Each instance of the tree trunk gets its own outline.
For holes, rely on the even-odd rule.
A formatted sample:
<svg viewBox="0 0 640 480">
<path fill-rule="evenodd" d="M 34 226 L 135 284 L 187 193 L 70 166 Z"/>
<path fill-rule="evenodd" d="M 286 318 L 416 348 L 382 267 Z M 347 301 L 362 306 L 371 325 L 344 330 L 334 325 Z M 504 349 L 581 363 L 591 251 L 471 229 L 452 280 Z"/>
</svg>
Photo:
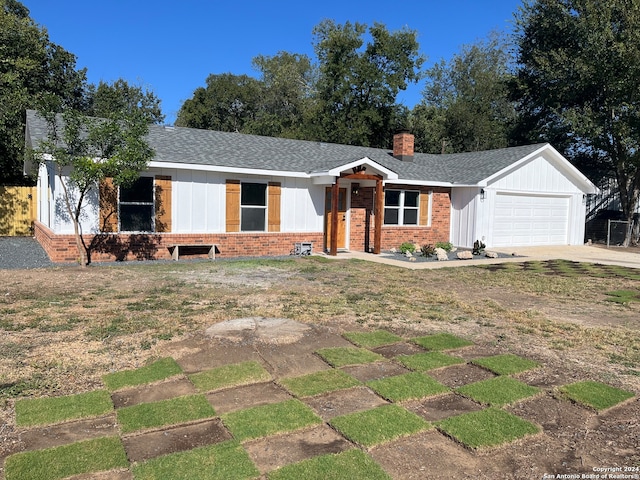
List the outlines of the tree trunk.
<svg viewBox="0 0 640 480">
<path fill-rule="evenodd" d="M 59 170 L 58 177 L 63 189 L 63 194 L 66 207 L 70 217 L 72 220 L 74 228 L 74 234 L 79 256 L 79 262 L 82 267 L 86 267 L 88 263 L 88 257 L 80 229 L 80 210 L 84 196 L 84 192 L 81 193 L 77 208 L 74 210 L 71 205 L 71 201 L 68 188 L 60 171 Z"/>
<path fill-rule="evenodd" d="M 617 171 L 617 179 L 618 189 L 624 220 L 628 222 L 625 234 L 624 247 L 628 247 L 632 241 L 632 236 L 634 215 L 640 196 L 640 172 L 636 171 L 635 175 L 631 176 L 627 175 L 624 169 L 624 165 L 619 165 Z"/>
<path fill-rule="evenodd" d="M 87 254 L 82 237 L 80 230 L 79 219 L 73 218 L 74 228 L 74 233 L 77 247 L 79 255 L 79 262 L 82 267 L 86 267 L 88 264 L 88 258 Z"/>
</svg>

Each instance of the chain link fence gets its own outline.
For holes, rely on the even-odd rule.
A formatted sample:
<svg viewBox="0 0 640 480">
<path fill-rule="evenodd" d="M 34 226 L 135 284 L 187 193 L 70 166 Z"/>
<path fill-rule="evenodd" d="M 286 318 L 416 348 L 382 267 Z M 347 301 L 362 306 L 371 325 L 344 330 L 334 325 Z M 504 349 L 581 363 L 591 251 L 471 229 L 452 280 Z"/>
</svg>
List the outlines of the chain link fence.
<svg viewBox="0 0 640 480">
<path fill-rule="evenodd" d="M 632 242 L 638 237 L 632 237 L 632 233 L 638 230 L 637 225 L 637 221 L 629 222 L 631 221 L 613 220 L 608 220 L 607 237 L 607 247 L 614 246 L 628 246 L 625 242 L 626 238 L 630 238 Z"/>
</svg>

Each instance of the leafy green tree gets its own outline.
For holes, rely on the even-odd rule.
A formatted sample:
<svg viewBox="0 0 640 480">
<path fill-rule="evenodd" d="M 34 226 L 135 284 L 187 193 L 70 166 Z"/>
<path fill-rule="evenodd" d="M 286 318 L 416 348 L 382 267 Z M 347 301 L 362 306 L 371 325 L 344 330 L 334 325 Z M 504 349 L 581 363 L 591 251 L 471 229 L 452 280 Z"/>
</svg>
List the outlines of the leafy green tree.
<svg viewBox="0 0 640 480">
<path fill-rule="evenodd" d="M 416 147 L 419 151 L 435 153 L 452 153 L 484 150 L 508 146 L 510 133 L 515 121 L 515 107 L 509 96 L 509 87 L 512 77 L 509 67 L 508 50 L 503 39 L 495 32 L 487 40 L 466 46 L 448 62 L 440 61 L 426 72 L 427 84 L 423 92 L 422 102 L 413 109 L 412 116 L 412 129 L 416 135 Z"/>
<path fill-rule="evenodd" d="M 247 125 L 247 132 L 263 135 L 294 138 L 301 137 L 301 126 L 304 121 L 304 115 L 308 108 L 315 81 L 315 70 L 308 56 L 286 52 L 280 52 L 272 57 L 260 55 L 253 59 L 253 67 L 261 73 L 260 83 L 262 91 L 256 111 L 256 119 Z"/>
<path fill-rule="evenodd" d="M 209 75 L 206 81 L 206 87 L 200 87 L 196 89 L 192 98 L 184 102 L 179 111 L 176 121 L 177 126 L 232 132 L 236 131 L 244 132 L 245 124 L 255 119 L 262 88 L 259 81 L 246 75 L 235 75 L 230 73 Z"/>
<path fill-rule="evenodd" d="M 24 150 L 25 111 L 30 108 L 38 108 L 42 106 L 52 111 L 60 111 L 62 107 L 84 108 L 84 87 L 86 80 L 86 70 L 76 70 L 76 57 L 61 47 L 50 42 L 46 30 L 35 23 L 29 16 L 29 10 L 17 0 L 0 0 L 0 184 L 23 183 L 22 167 Z"/>
<path fill-rule="evenodd" d="M 519 109 L 521 117 L 520 134 L 530 140 L 544 139 L 552 142 L 580 168 L 597 182 L 601 178 L 615 178 L 625 218 L 631 222 L 640 194 L 640 2 L 633 0 L 538 0 L 525 3 L 516 16 L 519 70 L 516 95 L 520 98 Z"/>
<path fill-rule="evenodd" d="M 155 154 L 146 142 L 145 137 L 148 131 L 148 121 L 142 111 L 136 109 L 112 114 L 107 118 L 98 119 L 87 116 L 74 109 L 66 109 L 60 116 L 47 110 L 39 113 L 47 122 L 49 129 L 47 140 L 41 143 L 32 154 L 37 161 L 49 159 L 53 164 L 62 189 L 62 196 L 67 213 L 72 221 L 81 265 L 86 266 L 90 261 L 90 249 L 84 240 L 81 221 L 84 206 L 89 193 L 98 187 L 100 180 L 111 177 L 115 185 L 129 186 L 138 178 L 140 171 L 144 170 Z"/>
<path fill-rule="evenodd" d="M 152 92 L 140 86 L 130 85 L 125 79 L 119 79 L 112 84 L 106 83 L 101 81 L 97 86 L 91 85 L 88 90 L 88 101 L 87 114 L 97 117 L 101 117 L 105 118 L 117 112 L 139 110 L 148 123 L 153 124 L 161 124 L 165 121 L 165 116 L 162 112 L 161 107 L 161 100 Z"/>
<path fill-rule="evenodd" d="M 399 91 L 406 89 L 409 83 L 416 82 L 420 79 L 420 68 L 424 60 L 419 51 L 416 32 L 405 28 L 391 34 L 384 25 L 377 23 L 368 28 L 361 23 L 339 25 L 330 20 L 325 20 L 314 28 L 314 45 L 319 64 L 319 76 L 314 97 L 314 104 L 310 112 L 310 136 L 332 142 L 381 147 L 388 147 L 396 127 L 398 110 L 395 103 Z M 368 33 L 370 40 L 365 44 L 364 36 Z"/>
</svg>

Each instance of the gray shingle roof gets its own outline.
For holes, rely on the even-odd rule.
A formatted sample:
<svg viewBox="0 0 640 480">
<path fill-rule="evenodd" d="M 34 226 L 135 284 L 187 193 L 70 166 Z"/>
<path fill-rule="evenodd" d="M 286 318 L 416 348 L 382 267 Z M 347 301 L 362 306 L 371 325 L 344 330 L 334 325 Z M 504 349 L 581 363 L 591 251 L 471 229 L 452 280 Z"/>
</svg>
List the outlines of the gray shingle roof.
<svg viewBox="0 0 640 480">
<path fill-rule="evenodd" d="M 398 174 L 399 180 L 474 185 L 509 166 L 542 147 L 544 144 L 533 145 L 478 152 L 440 155 L 415 153 L 413 162 L 402 161 L 393 157 L 391 150 L 308 141 L 177 127 L 167 127 L 152 125 L 149 129 L 147 140 L 156 153 L 154 161 L 198 165 L 286 172 L 310 173 L 327 171 L 366 157 Z M 34 111 L 27 111 L 27 126 L 28 139 L 34 147 L 47 136 L 46 123 Z"/>
</svg>

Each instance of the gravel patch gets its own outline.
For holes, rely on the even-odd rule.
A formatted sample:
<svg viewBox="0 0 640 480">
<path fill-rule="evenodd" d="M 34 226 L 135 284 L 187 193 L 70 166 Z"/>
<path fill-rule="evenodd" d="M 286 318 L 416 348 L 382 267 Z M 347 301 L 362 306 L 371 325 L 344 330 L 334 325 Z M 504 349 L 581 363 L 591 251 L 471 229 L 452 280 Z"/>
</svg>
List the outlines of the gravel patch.
<svg viewBox="0 0 640 480">
<path fill-rule="evenodd" d="M 436 255 L 429 257 L 425 257 L 421 255 L 420 251 L 417 251 L 412 254 L 412 257 L 408 257 L 404 254 L 399 252 L 386 251 L 382 251 L 380 255 L 389 258 L 399 261 L 423 263 L 426 262 L 438 262 Z M 473 258 L 469 260 L 459 260 L 457 257 L 457 253 L 467 250 L 471 253 L 471 249 L 457 249 L 457 250 L 449 252 L 447 254 L 449 261 L 464 262 L 470 262 L 474 260 L 487 259 L 486 253 L 493 250 L 487 250 L 479 255 L 473 255 Z M 509 254 L 498 252 L 493 252 L 497 254 L 497 258 L 508 258 L 517 257 L 520 255 Z"/>
<path fill-rule="evenodd" d="M 44 250 L 34 238 L 30 237 L 0 237 L 0 269 L 28 269 L 49 267 L 53 265 Z"/>
</svg>

